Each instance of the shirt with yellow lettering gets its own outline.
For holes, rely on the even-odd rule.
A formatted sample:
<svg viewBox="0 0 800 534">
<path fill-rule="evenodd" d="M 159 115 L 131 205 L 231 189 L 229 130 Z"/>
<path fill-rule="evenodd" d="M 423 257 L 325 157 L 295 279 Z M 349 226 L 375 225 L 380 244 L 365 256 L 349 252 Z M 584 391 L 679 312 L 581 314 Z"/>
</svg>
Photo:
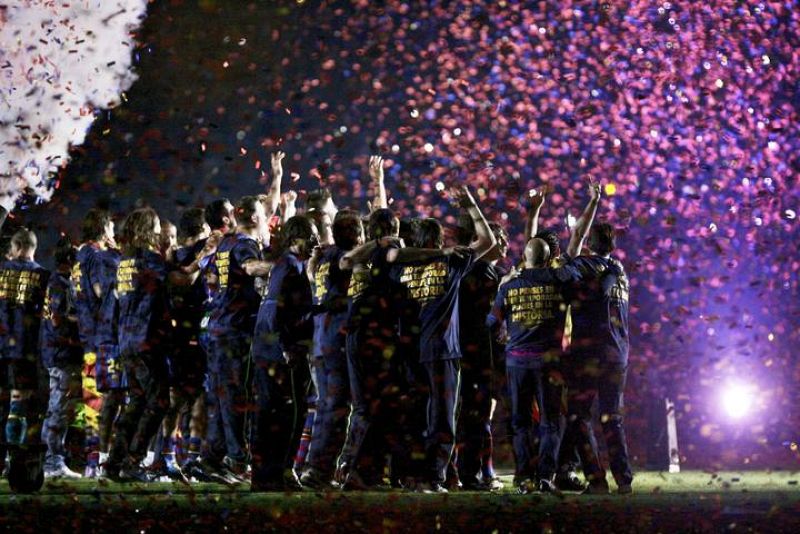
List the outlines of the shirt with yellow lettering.
<svg viewBox="0 0 800 534">
<path fill-rule="evenodd" d="M 506 365 L 513 367 L 532 367 L 541 365 L 543 357 L 558 358 L 560 354 L 570 285 L 577 277 L 574 270 L 567 268 L 556 269 L 548 268 L 524 269 L 519 276 L 502 285 L 498 291 L 492 311 L 487 320 L 491 327 L 502 322 L 506 323 L 509 338 L 506 348 Z"/>
<path fill-rule="evenodd" d="M 420 348 L 420 362 L 425 363 L 462 357 L 460 338 L 459 297 L 461 282 L 474 263 L 475 255 L 471 254 L 465 258 L 454 256 L 442 257 L 425 262 L 421 262 L 398 266 L 396 272 L 397 280 L 406 287 L 409 295 L 419 306 Z"/>
<path fill-rule="evenodd" d="M 21 359 L 38 360 L 40 356 L 39 337 L 45 301 L 45 295 L 50 273 L 35 261 L 19 260 L 7 260 L 0 263 L 0 359 Z"/>
</svg>

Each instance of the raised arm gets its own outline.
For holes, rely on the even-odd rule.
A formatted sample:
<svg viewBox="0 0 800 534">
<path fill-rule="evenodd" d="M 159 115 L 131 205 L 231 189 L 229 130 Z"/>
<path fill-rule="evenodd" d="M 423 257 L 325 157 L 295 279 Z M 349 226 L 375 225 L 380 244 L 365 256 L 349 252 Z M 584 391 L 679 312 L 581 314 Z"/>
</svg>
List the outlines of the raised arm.
<svg viewBox="0 0 800 534">
<path fill-rule="evenodd" d="M 281 215 L 281 221 L 284 223 L 292 217 L 296 215 L 297 211 L 296 207 L 297 193 L 294 191 L 289 191 L 283 194 L 280 199 Z"/>
<path fill-rule="evenodd" d="M 388 208 L 388 199 L 385 187 L 385 182 L 383 164 L 383 157 L 376 155 L 369 157 L 369 173 L 372 179 L 374 180 L 376 188 L 376 196 L 371 205 L 371 211 L 378 209 L 384 209 Z"/>
<path fill-rule="evenodd" d="M 588 235 L 598 207 L 601 196 L 601 187 L 599 183 L 590 183 L 590 199 L 584 211 L 579 218 L 571 234 L 570 241 L 567 250 L 567 255 L 573 258 L 579 254 Z"/>
<path fill-rule="evenodd" d="M 475 260 L 480 259 L 496 245 L 496 239 L 486 220 L 469 190 L 468 186 L 465 185 L 460 188 L 453 191 L 455 197 L 466 210 L 472 219 L 475 228 L 476 238 L 469 246 L 475 254 Z"/>
<path fill-rule="evenodd" d="M 265 205 L 267 220 L 277 212 L 281 199 L 281 185 L 283 173 L 282 161 L 285 157 L 285 153 L 280 151 L 271 154 L 271 162 L 272 182 L 268 192 L 269 200 L 268 205 Z"/>
<path fill-rule="evenodd" d="M 353 270 L 355 266 L 366 263 L 366 262 L 378 247 L 386 247 L 393 243 L 398 243 L 402 242 L 398 238 L 390 237 L 385 237 L 378 240 L 371 240 L 358 247 L 355 248 L 345 254 L 340 258 L 339 267 L 342 270 Z"/>
<path fill-rule="evenodd" d="M 442 257 L 447 257 L 453 255 L 460 257 L 466 257 L 471 251 L 470 247 L 456 246 L 458 247 L 438 248 L 425 248 L 407 247 L 392 249 L 388 251 L 386 259 L 388 263 L 402 263 L 423 262 Z"/>
<path fill-rule="evenodd" d="M 538 220 L 541 209 L 544 204 L 546 194 L 544 189 L 540 190 L 532 189 L 529 194 L 531 198 L 531 204 L 526 225 L 526 242 L 536 236 L 538 232 Z"/>
</svg>

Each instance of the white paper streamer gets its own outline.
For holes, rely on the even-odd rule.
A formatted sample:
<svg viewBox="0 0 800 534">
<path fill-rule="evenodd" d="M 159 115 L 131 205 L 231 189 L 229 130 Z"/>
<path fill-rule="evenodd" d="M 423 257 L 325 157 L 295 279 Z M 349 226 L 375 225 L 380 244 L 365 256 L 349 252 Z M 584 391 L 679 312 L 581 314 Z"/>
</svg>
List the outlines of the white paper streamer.
<svg viewBox="0 0 800 534">
<path fill-rule="evenodd" d="M 135 42 L 132 35 L 145 17 L 147 0 L 13 0 L 0 7 L 0 204 L 11 205 L 28 186 L 42 202 L 49 200 L 53 191 L 51 175 L 68 162 L 68 147 L 81 144 L 97 113 L 102 109 L 114 107 L 136 78 L 132 68 L 132 59 Z"/>
</svg>

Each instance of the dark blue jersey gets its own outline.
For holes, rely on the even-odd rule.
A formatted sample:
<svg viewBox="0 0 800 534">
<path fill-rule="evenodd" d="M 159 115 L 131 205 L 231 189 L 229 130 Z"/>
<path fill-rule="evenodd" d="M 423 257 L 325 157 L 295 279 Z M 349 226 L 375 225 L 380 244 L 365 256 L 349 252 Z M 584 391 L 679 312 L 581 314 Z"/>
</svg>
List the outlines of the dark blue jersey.
<svg viewBox="0 0 800 534">
<path fill-rule="evenodd" d="M 228 333 L 241 333 L 252 335 L 261 298 L 255 287 L 255 277 L 248 275 L 242 266 L 249 261 L 262 259 L 261 248 L 255 239 L 244 234 L 228 234 L 222 239 L 208 269 L 217 276 L 217 286 L 213 300 L 210 305 L 210 313 L 209 330 L 215 335 L 224 335 Z"/>
<path fill-rule="evenodd" d="M 195 345 L 199 342 L 200 328 L 205 309 L 205 303 L 207 296 L 207 290 L 202 276 L 198 276 L 192 285 L 184 285 L 170 284 L 169 291 L 170 315 L 175 324 L 175 343 L 181 346 Z M 172 268 L 176 270 L 192 264 L 205 245 L 205 241 L 200 241 L 191 246 L 178 248 L 174 254 L 175 264 Z"/>
<path fill-rule="evenodd" d="M 167 275 L 167 265 L 161 254 L 148 250 L 137 250 L 133 256 L 123 256 L 117 270 L 116 282 L 119 305 L 119 347 L 121 357 L 149 352 L 167 353 L 171 324 L 168 312 L 166 283 Z"/>
<path fill-rule="evenodd" d="M 328 354 L 338 353 L 344 346 L 345 340 L 345 330 L 348 316 L 349 302 L 348 292 L 350 284 L 351 271 L 344 271 L 339 268 L 339 260 L 347 252 L 336 246 L 330 246 L 323 251 L 314 274 L 313 300 L 316 311 L 314 318 L 314 338 L 313 355 L 318 358 Z"/>
<path fill-rule="evenodd" d="M 541 365 L 543 358 L 553 361 L 560 357 L 562 340 L 566 317 L 568 284 L 578 278 L 576 272 L 567 267 L 556 270 L 549 268 L 525 269 L 517 276 L 500 287 L 487 323 L 491 325 L 505 321 L 509 338 L 506 347 L 506 365 L 513 367 L 529 367 Z"/>
<path fill-rule="evenodd" d="M 99 282 L 101 289 L 101 301 L 96 326 L 95 335 L 96 347 L 103 346 L 107 347 L 118 346 L 119 340 L 118 328 L 119 324 L 119 303 L 117 293 L 117 272 L 121 258 L 120 251 L 109 249 L 100 253 L 96 260 L 100 266 Z"/>
<path fill-rule="evenodd" d="M 461 283 L 459 299 L 459 313 L 462 353 L 465 359 L 465 364 L 471 364 L 483 368 L 490 368 L 492 364 L 493 344 L 493 337 L 486 323 L 486 317 L 491 311 L 502 274 L 497 267 L 493 266 L 490 262 L 479 260 L 472 267 L 464 277 Z"/>
<path fill-rule="evenodd" d="M 452 256 L 400 266 L 396 272 L 399 280 L 407 289 L 410 297 L 420 305 L 420 361 L 424 363 L 461 357 L 459 310 L 459 296 L 461 281 L 474 264 L 474 255 L 470 254 L 466 259 Z"/>
<path fill-rule="evenodd" d="M 571 302 L 572 334 L 570 351 L 578 356 L 595 356 L 604 362 L 626 364 L 628 359 L 629 345 L 628 313 L 629 303 L 629 281 L 621 263 L 616 259 L 597 256 L 581 256 L 573 259 L 572 264 L 580 275 L 580 281 L 576 284 L 574 297 Z"/>
<path fill-rule="evenodd" d="M 349 299 L 348 324 L 354 329 L 370 323 L 382 323 L 386 330 L 392 329 L 392 324 L 397 322 L 398 315 L 396 307 L 397 301 L 394 297 L 404 290 L 397 281 L 394 267 L 386 260 L 388 251 L 393 248 L 399 248 L 398 244 L 392 243 L 385 247 L 377 247 L 363 266 L 351 272 L 347 295 Z"/>
<path fill-rule="evenodd" d="M 252 351 L 254 360 L 265 360 L 282 361 L 284 352 L 290 353 L 292 357 L 305 356 L 309 351 L 313 335 L 313 324 L 311 318 L 312 303 L 311 286 L 306 274 L 304 263 L 296 256 L 290 252 L 285 252 L 274 265 L 270 273 L 267 292 L 259 308 L 253 339 Z"/>
<path fill-rule="evenodd" d="M 69 274 L 56 272 L 51 275 L 47 287 L 41 329 L 40 340 L 43 365 L 47 368 L 81 363 L 83 359 L 83 349 L 80 341 L 74 300 L 70 285 Z"/>
<path fill-rule="evenodd" d="M 34 261 L 20 260 L 7 260 L 0 263 L 0 359 L 27 359 L 35 362 L 40 356 L 39 343 L 41 322 L 45 299 L 46 290 L 50 273 Z"/>
<path fill-rule="evenodd" d="M 78 250 L 71 274 L 71 282 L 75 300 L 80 338 L 85 352 L 92 352 L 96 351 L 95 340 L 95 332 L 101 298 L 96 295 L 93 288 L 95 284 L 99 284 L 102 276 L 101 272 L 102 266 L 97 259 L 102 250 L 99 245 L 93 242 L 87 242 Z"/>
</svg>

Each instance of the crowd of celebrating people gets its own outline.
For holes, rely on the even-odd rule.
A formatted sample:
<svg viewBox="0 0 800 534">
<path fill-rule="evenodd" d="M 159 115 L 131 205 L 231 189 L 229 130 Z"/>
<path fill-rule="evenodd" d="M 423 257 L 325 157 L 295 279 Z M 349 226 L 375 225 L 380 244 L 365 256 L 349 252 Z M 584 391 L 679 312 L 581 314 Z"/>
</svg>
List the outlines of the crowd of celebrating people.
<svg viewBox="0 0 800 534">
<path fill-rule="evenodd" d="M 15 232 L 0 268 L 0 404 L 7 451 L 46 444 L 44 471 L 47 478 L 79 478 L 64 442 L 87 378 L 95 380 L 99 400 L 92 406 L 97 417 L 85 476 L 122 481 L 189 480 L 249 484 L 253 491 L 295 491 L 305 488 L 363 490 L 389 485 L 434 494 L 456 488 L 491 491 L 503 488 L 492 464 L 492 414 L 498 401 L 510 411 L 515 465 L 514 483 L 522 493 L 568 490 L 606 493 L 610 489 L 598 453 L 590 409 L 596 397 L 613 475 L 620 493 L 631 492 L 632 475 L 621 417 L 628 355 L 628 280 L 621 262 L 613 258 L 616 234 L 611 224 L 592 224 L 602 196 L 600 184 L 591 184 L 588 204 L 572 228 L 568 247 L 563 250 L 556 233 L 537 227 L 547 191 L 531 191 L 524 254 L 509 273 L 496 266 L 507 254 L 508 235 L 500 224 L 488 223 L 466 185 L 450 192 L 462 211 L 453 246 L 446 246 L 442 224 L 432 217 L 400 221 L 388 207 L 382 157 L 370 157 L 369 172 L 377 192 L 368 214 L 338 207 L 325 188 L 308 194 L 300 211 L 295 192 L 282 193 L 283 152 L 271 155 L 272 182 L 267 194 L 243 197 L 234 204 L 225 198 L 181 211 L 177 228 L 147 206 L 128 212 L 117 233 L 111 213 L 94 208 L 85 215 L 80 245 L 64 235 L 53 251 L 56 267 L 51 273 L 36 262 L 37 236 L 25 227 Z M 587 484 L 575 474 L 580 464 Z"/>
</svg>

